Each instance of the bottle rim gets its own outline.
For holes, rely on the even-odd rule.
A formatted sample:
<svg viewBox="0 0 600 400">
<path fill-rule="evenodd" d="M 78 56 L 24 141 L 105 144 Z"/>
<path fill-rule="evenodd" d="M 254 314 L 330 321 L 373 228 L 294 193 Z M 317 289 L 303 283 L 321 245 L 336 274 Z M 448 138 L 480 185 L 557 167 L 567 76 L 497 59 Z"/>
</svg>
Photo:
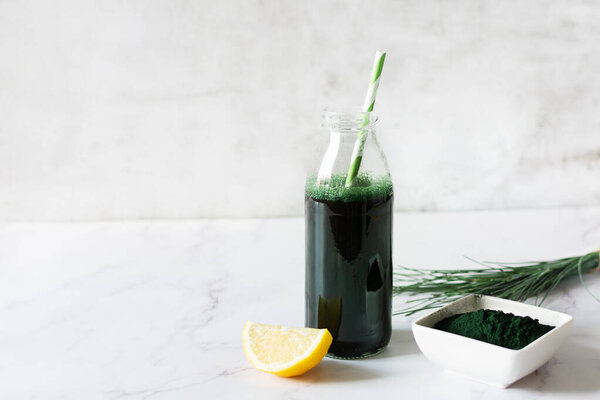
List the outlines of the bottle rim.
<svg viewBox="0 0 600 400">
<path fill-rule="evenodd" d="M 347 110 L 325 109 L 324 114 L 324 120 L 325 124 L 328 128 L 343 131 L 347 131 L 368 130 L 373 129 L 379 119 L 377 115 L 372 112 L 357 111 L 351 110 Z"/>
</svg>

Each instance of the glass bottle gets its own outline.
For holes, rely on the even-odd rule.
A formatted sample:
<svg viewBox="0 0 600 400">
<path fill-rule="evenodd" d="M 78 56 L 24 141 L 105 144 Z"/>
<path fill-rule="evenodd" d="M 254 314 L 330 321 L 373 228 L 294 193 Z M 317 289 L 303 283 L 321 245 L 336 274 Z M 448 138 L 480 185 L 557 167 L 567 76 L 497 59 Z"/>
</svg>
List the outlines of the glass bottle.
<svg viewBox="0 0 600 400">
<path fill-rule="evenodd" d="M 327 328 L 334 337 L 327 356 L 345 359 L 363 358 L 383 351 L 389 342 L 391 334 L 393 189 L 386 158 L 377 141 L 375 134 L 377 117 L 367 112 L 326 112 L 325 125 L 329 132 L 329 145 L 319 166 L 310 171 L 307 177 L 305 192 L 305 250 L 306 264 L 305 287 L 305 323 L 308 327 Z M 353 152 L 359 136 L 365 140 L 358 175 L 347 185 L 346 180 L 353 157 Z"/>
</svg>

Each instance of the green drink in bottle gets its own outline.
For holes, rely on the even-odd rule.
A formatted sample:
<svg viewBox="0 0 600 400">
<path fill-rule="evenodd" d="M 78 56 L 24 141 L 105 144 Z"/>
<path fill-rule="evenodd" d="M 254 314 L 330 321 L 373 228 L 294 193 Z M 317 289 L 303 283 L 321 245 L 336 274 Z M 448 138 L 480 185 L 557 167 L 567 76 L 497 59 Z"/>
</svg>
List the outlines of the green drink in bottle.
<svg viewBox="0 0 600 400">
<path fill-rule="evenodd" d="M 391 334 L 393 189 L 387 162 L 375 136 L 377 117 L 371 113 L 385 54 L 378 52 L 363 112 L 326 112 L 326 125 L 329 131 L 330 142 L 317 172 L 309 173 L 305 188 L 306 256 L 306 297 L 305 322 L 308 327 L 327 328 L 334 337 L 328 356 L 346 359 L 361 358 L 382 352 L 389 342 Z"/>
</svg>

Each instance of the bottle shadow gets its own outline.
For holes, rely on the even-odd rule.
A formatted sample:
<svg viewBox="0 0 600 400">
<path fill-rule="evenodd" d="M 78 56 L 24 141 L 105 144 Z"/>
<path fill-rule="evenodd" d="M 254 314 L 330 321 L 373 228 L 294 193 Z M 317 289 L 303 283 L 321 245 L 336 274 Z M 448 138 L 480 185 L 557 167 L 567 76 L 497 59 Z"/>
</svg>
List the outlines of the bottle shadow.
<svg viewBox="0 0 600 400">
<path fill-rule="evenodd" d="M 334 383 L 354 381 L 361 381 L 379 378 L 381 374 L 374 370 L 363 365 L 359 365 L 363 360 L 350 360 L 348 361 L 325 358 L 320 364 L 303 375 L 294 378 L 294 380 L 307 383 Z"/>
<path fill-rule="evenodd" d="M 389 345 L 385 351 L 372 358 L 375 359 L 380 359 L 404 356 L 419 353 L 420 351 L 415 341 L 411 329 L 393 329 Z"/>
<path fill-rule="evenodd" d="M 386 374 L 384 370 L 378 369 L 370 368 L 370 360 L 379 360 L 396 357 L 400 357 L 418 353 L 419 351 L 410 329 L 394 329 L 387 349 L 383 352 L 375 356 L 359 360 L 339 360 L 326 358 L 316 367 L 309 371 L 305 375 L 293 378 L 301 382 L 312 383 L 326 383 L 368 380 L 379 378 Z"/>
<path fill-rule="evenodd" d="M 592 392 L 600 390 L 600 380 L 598 377 L 598 371 L 600 367 L 600 348 L 590 346 L 576 342 L 571 339 L 564 344 L 555 356 L 548 362 L 537 370 L 510 386 L 509 389 L 521 389 L 539 392 L 573 393 Z"/>
</svg>

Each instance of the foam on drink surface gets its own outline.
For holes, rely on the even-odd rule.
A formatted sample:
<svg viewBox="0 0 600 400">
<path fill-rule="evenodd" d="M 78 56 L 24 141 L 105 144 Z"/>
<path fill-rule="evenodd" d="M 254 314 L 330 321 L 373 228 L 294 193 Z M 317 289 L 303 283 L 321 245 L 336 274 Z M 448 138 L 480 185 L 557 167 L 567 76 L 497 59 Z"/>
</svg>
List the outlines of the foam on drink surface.
<svg viewBox="0 0 600 400">
<path fill-rule="evenodd" d="M 315 175 L 307 179 L 305 191 L 306 195 L 316 200 L 327 201 L 338 201 L 349 202 L 374 199 L 379 198 L 387 198 L 393 194 L 393 188 L 391 178 L 389 174 L 378 176 L 374 176 L 368 173 L 361 173 L 356 177 L 352 186 L 346 188 L 345 184 L 346 174 L 334 174 L 327 183 L 317 184 L 317 179 Z"/>
</svg>

